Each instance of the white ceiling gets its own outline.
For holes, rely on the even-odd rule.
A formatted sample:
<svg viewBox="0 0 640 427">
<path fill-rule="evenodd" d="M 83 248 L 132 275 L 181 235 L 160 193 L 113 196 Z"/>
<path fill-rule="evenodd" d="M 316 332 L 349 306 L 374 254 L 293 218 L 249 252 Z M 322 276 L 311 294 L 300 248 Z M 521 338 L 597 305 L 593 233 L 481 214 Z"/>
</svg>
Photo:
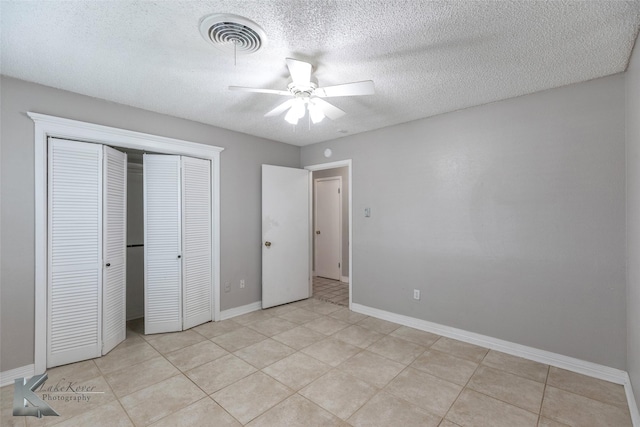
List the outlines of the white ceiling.
<svg viewBox="0 0 640 427">
<path fill-rule="evenodd" d="M 431 2 L 416 0 L 327 0 L 115 1 L 4 1 L 0 1 L 1 27 L 1 74 L 116 102 L 300 146 L 335 138 L 625 71 L 640 22 L 640 1 L 449 1 Z M 231 85 L 285 89 L 290 80 L 285 62 L 287 56 L 313 63 L 315 76 L 321 86 L 371 79 L 375 81 L 376 95 L 354 98 L 331 98 L 331 102 L 348 113 L 337 121 L 326 120 L 309 128 L 305 119 L 295 129 L 280 117 L 266 118 L 262 116 L 285 99 L 276 95 L 233 92 L 226 88 Z M 253 55 L 239 56 L 235 67 L 233 55 L 220 52 L 202 38 L 198 29 L 200 19 L 212 13 L 234 13 L 256 21 L 269 37 L 266 47 Z"/>
</svg>

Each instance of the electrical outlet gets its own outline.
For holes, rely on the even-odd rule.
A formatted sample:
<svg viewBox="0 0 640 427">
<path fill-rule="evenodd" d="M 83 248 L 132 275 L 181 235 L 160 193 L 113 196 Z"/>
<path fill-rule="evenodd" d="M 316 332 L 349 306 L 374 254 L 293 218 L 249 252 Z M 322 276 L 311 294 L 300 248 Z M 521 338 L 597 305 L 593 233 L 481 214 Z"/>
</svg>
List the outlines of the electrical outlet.
<svg viewBox="0 0 640 427">
<path fill-rule="evenodd" d="M 414 301 L 415 300 L 420 300 L 420 290 L 416 289 L 414 289 L 413 294 Z"/>
<path fill-rule="evenodd" d="M 241 289 L 245 288 L 245 280 L 243 279 L 241 280 L 240 281 L 240 287 Z"/>
<path fill-rule="evenodd" d="M 226 293 L 230 292 L 231 288 L 230 283 L 225 283 L 224 286 L 224 292 Z"/>
</svg>

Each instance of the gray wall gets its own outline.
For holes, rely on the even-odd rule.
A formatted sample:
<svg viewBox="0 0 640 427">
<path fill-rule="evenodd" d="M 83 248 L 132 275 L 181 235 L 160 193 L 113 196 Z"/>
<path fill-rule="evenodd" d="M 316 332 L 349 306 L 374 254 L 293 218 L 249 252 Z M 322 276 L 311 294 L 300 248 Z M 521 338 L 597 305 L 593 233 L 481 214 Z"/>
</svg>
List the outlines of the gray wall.
<svg viewBox="0 0 640 427">
<path fill-rule="evenodd" d="M 348 202 L 349 200 L 348 167 L 341 167 L 339 168 L 328 169 L 313 172 L 313 179 L 340 176 L 342 179 L 342 187 L 341 191 L 342 199 L 342 250 L 341 273 L 342 276 L 349 276 L 349 227 Z M 315 213 L 315 185 L 313 191 L 313 208 Z M 315 271 L 315 253 L 314 251 L 313 266 Z M 315 232 L 313 236 L 315 244 Z"/>
<path fill-rule="evenodd" d="M 640 408 L 640 48 L 637 41 L 626 76 L 626 88 L 627 114 L 626 118 L 627 144 L 627 302 L 627 367 L 632 383 L 637 404 Z"/>
<path fill-rule="evenodd" d="M 260 165 L 264 163 L 295 167 L 300 167 L 300 148 L 218 128 L 26 82 L 2 76 L 0 82 L 2 96 L 0 109 L 1 131 L 1 171 L 0 175 L 2 202 L 0 213 L 0 248 L 2 255 L 0 267 L 1 332 L 0 371 L 5 371 L 33 363 L 34 313 L 34 125 L 25 113 L 30 111 L 197 142 L 225 147 L 221 155 L 221 283 L 232 283 L 231 293 L 221 293 L 221 310 L 252 303 L 261 299 L 260 275 L 261 271 L 260 205 L 261 201 Z M 246 279 L 246 288 L 240 290 L 239 279 Z"/>
<path fill-rule="evenodd" d="M 33 363 L 34 238 L 33 189 L 33 123 L 24 113 L 32 111 L 226 147 L 221 158 L 221 281 L 232 283 L 231 293 L 222 293 L 222 310 L 260 300 L 260 163 L 296 166 L 325 162 L 322 152 L 329 146 L 335 151 L 332 160 L 354 159 L 354 302 L 477 332 L 630 371 L 635 387 L 640 381 L 639 313 L 640 277 L 637 263 L 629 262 L 628 319 L 625 302 L 625 134 L 625 76 L 618 75 L 422 120 L 303 148 L 278 143 L 9 78 L 1 77 L 1 204 L 0 230 L 1 372 Z M 626 76 L 629 165 L 629 236 L 638 236 L 640 225 L 640 172 L 636 166 L 640 151 L 638 54 Z M 636 259 L 640 253 L 640 243 L 629 237 L 629 259 Z M 422 301 L 410 299 L 412 288 L 422 289 Z M 629 325 L 629 363 L 626 367 L 627 321 Z M 372 218 L 363 218 L 364 207 L 372 207 Z M 239 279 L 247 280 L 247 289 L 239 290 Z"/>
<path fill-rule="evenodd" d="M 326 162 L 322 152 L 329 147 L 335 152 L 332 161 L 353 158 L 353 302 L 619 368 L 626 369 L 625 242 L 625 75 L 617 75 L 356 135 L 302 148 L 301 159 L 304 165 Z M 412 300 L 412 289 L 421 289 L 422 300 Z M 372 217 L 364 218 L 364 208 L 372 208 Z"/>
</svg>

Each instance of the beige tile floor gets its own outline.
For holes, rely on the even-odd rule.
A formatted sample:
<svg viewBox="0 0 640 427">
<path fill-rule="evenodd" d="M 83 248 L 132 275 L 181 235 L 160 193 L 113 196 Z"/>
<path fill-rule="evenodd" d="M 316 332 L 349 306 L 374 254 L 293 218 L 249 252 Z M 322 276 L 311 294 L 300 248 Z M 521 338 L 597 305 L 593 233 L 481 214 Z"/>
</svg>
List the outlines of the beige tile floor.
<svg viewBox="0 0 640 427">
<path fill-rule="evenodd" d="M 126 340 L 105 357 L 50 369 L 46 385 L 70 382 L 93 387 L 103 393 L 91 395 L 90 401 L 49 401 L 60 417 L 13 417 L 11 413 L 13 386 L 2 387 L 2 426 L 228 426 L 474 426 L 491 427 L 546 426 L 631 426 L 624 390 L 621 386 L 355 313 L 337 305 L 310 299 L 214 323 L 208 323 L 184 332 L 143 336 L 140 322 L 131 323 Z"/>
<path fill-rule="evenodd" d="M 314 276 L 313 279 L 313 297 L 320 300 L 340 305 L 345 307 L 349 307 L 349 285 L 346 283 L 330 279 Z"/>
</svg>

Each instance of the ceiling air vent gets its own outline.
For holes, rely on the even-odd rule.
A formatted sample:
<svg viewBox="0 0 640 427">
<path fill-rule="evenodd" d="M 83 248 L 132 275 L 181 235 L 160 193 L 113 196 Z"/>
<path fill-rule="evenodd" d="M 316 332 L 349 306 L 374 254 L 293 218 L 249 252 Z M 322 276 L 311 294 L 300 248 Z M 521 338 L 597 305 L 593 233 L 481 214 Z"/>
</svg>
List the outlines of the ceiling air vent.
<svg viewBox="0 0 640 427">
<path fill-rule="evenodd" d="M 249 54 L 254 53 L 261 49 L 266 43 L 266 34 L 262 28 L 252 21 L 241 16 L 230 14 L 216 14 L 205 17 L 201 20 L 200 27 L 200 31 L 203 37 L 206 41 L 211 43 L 218 49 L 227 52 L 233 52 L 236 54 Z"/>
</svg>

